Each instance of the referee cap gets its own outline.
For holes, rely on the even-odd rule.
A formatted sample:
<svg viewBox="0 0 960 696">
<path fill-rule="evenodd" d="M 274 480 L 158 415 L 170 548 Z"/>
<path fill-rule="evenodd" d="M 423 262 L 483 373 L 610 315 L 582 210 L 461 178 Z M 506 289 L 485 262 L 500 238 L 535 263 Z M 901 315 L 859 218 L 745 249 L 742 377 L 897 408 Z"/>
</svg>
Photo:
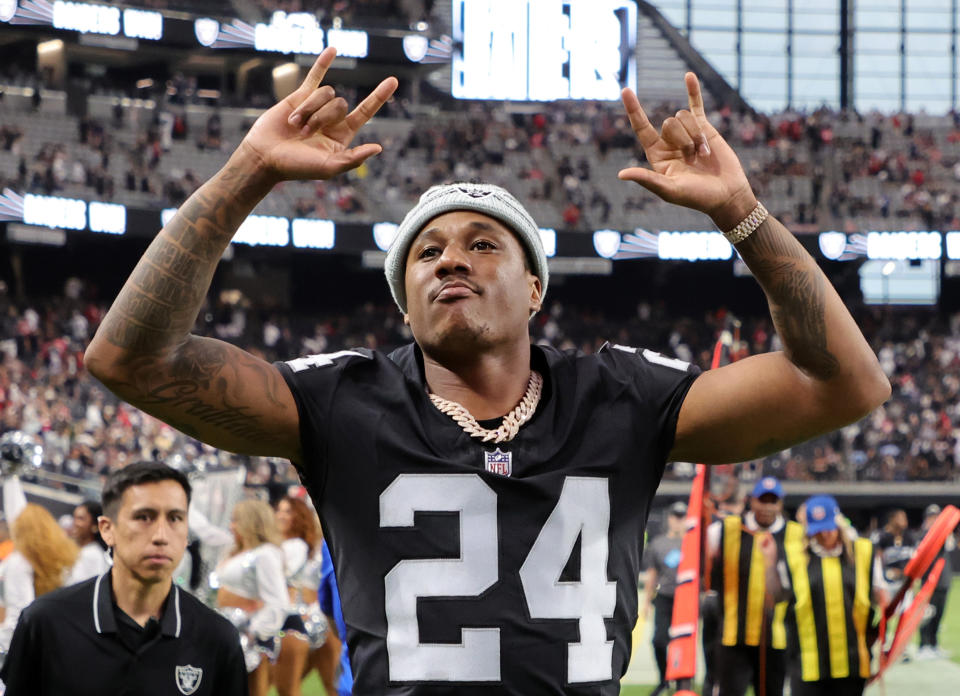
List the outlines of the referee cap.
<svg viewBox="0 0 960 696">
<path fill-rule="evenodd" d="M 812 536 L 821 532 L 834 530 L 838 528 L 837 519 L 839 512 L 839 507 L 836 500 L 831 495 L 817 495 L 807 499 L 806 506 L 807 536 Z"/>
<path fill-rule="evenodd" d="M 769 476 L 759 479 L 754 487 L 752 493 L 752 498 L 758 498 L 766 494 L 772 494 L 781 499 L 784 497 L 784 490 L 780 481 L 776 477 Z"/>
<path fill-rule="evenodd" d="M 506 190 L 493 184 L 461 182 L 430 187 L 420 198 L 416 206 L 409 211 L 399 226 L 395 239 L 387 254 L 384 267 L 386 277 L 393 297 L 401 312 L 407 313 L 407 301 L 404 283 L 406 259 L 410 246 L 425 224 L 430 220 L 447 212 L 462 210 L 478 212 L 500 221 L 516 234 L 527 256 L 533 273 L 541 280 L 541 297 L 545 296 L 549 277 L 548 265 L 538 228 L 532 217 L 518 200 Z"/>
</svg>

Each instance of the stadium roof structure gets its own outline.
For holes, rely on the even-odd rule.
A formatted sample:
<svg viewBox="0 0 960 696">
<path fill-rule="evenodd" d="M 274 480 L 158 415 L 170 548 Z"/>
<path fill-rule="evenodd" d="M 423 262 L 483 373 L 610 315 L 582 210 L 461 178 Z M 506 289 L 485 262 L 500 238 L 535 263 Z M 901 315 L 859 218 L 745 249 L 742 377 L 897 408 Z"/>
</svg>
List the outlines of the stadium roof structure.
<svg viewBox="0 0 960 696">
<path fill-rule="evenodd" d="M 643 0 L 637 0 L 639 18 L 637 55 L 638 65 L 638 96 L 641 100 L 683 102 L 686 96 L 682 83 L 676 76 L 687 69 L 698 75 L 708 100 L 728 106 L 737 111 L 753 111 L 751 107 L 743 97 L 704 57 L 676 27 L 652 4 Z"/>
</svg>

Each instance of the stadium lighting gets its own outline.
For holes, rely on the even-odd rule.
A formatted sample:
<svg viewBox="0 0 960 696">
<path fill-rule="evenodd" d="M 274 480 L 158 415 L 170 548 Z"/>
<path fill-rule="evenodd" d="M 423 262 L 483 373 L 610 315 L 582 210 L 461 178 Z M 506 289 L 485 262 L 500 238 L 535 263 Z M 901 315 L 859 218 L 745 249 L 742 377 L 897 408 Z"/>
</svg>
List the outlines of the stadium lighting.
<svg viewBox="0 0 960 696">
<path fill-rule="evenodd" d="M 123 32 L 126 37 L 133 38 L 155 40 L 161 40 L 163 36 L 163 14 L 156 12 L 126 7 L 123 11 Z"/>
<path fill-rule="evenodd" d="M 333 220 L 296 218 L 292 222 L 293 245 L 297 248 L 328 249 L 333 249 L 335 245 L 335 224 Z"/>
<path fill-rule="evenodd" d="M 194 33 L 197 40 L 202 46 L 210 47 L 216 42 L 220 32 L 220 25 L 218 21 L 210 18 L 199 18 L 194 21 Z"/>
<path fill-rule="evenodd" d="M 289 220 L 283 217 L 263 216 L 254 215 L 248 217 L 239 228 L 232 241 L 235 244 L 243 244 L 253 246 L 287 246 L 289 242 Z"/>
<path fill-rule="evenodd" d="M 257 23 L 254 30 L 254 47 L 259 51 L 290 53 L 316 54 L 321 52 L 324 46 L 324 33 L 316 17 L 310 13 L 298 12 L 288 14 L 282 11 L 275 11 L 271 17 L 269 24 Z"/>
<path fill-rule="evenodd" d="M 64 42 L 59 39 L 52 39 L 54 40 L 45 41 L 37 44 L 37 53 L 40 54 L 62 51 L 64 47 Z"/>
<path fill-rule="evenodd" d="M 0 21 L 5 22 L 9 22 L 16 15 L 18 4 L 15 0 L 0 0 Z"/>
<path fill-rule="evenodd" d="M 429 45 L 429 40 L 426 36 L 415 34 L 409 34 L 403 37 L 402 44 L 404 53 L 408 60 L 415 63 L 419 63 L 426 55 Z"/>
<path fill-rule="evenodd" d="M 31 194 L 25 194 L 23 202 L 23 222 L 34 225 L 65 229 L 82 230 L 87 227 L 86 213 L 87 209 L 86 201 L 81 200 Z"/>
<path fill-rule="evenodd" d="M 103 5 L 94 5 L 57 0 L 53 5 L 53 28 L 72 30 L 81 33 L 91 33 L 111 35 L 119 35 L 121 28 L 120 24 L 121 16 L 120 9 Z"/>
<path fill-rule="evenodd" d="M 544 248 L 544 252 L 547 257 L 554 257 L 556 254 L 556 243 L 557 239 L 555 230 L 551 228 L 539 228 L 539 235 Z"/>
<path fill-rule="evenodd" d="M 729 260 L 733 255 L 733 248 L 720 232 L 712 231 L 696 232 L 698 231 L 683 232 L 661 231 L 658 236 L 658 258 L 666 260 L 685 260 L 689 261 L 712 260 Z"/>
<path fill-rule="evenodd" d="M 394 240 L 398 231 L 398 224 L 390 222 L 382 222 L 373 224 L 372 231 L 375 243 L 378 249 L 384 252 L 388 251 Z"/>
<path fill-rule="evenodd" d="M 287 62 L 273 68 L 272 75 L 274 79 L 282 79 L 292 74 L 299 74 L 300 68 L 296 63 L 291 62 Z"/>
<path fill-rule="evenodd" d="M 593 234 L 593 243 L 595 251 L 601 257 L 609 259 L 613 258 L 619 250 L 621 239 L 621 235 L 619 231 L 607 229 L 595 231 Z"/>
<path fill-rule="evenodd" d="M 867 256 L 871 259 L 940 259 L 942 254 L 942 240 L 940 232 L 932 231 L 912 231 L 880 232 L 872 231 L 867 233 Z"/>
<path fill-rule="evenodd" d="M 960 259 L 960 231 L 950 231 L 945 234 L 946 240 L 946 252 L 947 258 L 953 260 Z"/>
<path fill-rule="evenodd" d="M 89 229 L 93 232 L 122 235 L 126 232 L 126 209 L 125 205 L 93 201 L 88 204 Z"/>
<path fill-rule="evenodd" d="M 337 56 L 351 58 L 366 58 L 368 54 L 369 38 L 367 32 L 359 30 L 349 30 L 333 28 L 327 31 L 327 44 L 337 49 Z"/>
<path fill-rule="evenodd" d="M 845 234 L 837 231 L 828 231 L 820 234 L 818 238 L 819 247 L 821 252 L 826 259 L 833 260 L 839 260 L 846 250 L 847 238 Z"/>
</svg>

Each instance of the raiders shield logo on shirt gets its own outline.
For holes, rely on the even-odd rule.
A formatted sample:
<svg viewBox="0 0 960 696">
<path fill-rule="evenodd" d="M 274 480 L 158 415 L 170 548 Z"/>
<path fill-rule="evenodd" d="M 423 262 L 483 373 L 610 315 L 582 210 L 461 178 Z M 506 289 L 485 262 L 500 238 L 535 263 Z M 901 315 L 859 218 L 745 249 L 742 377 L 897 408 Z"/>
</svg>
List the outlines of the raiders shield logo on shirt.
<svg viewBox="0 0 960 696">
<path fill-rule="evenodd" d="M 185 666 L 176 666 L 175 671 L 177 686 L 180 692 L 186 696 L 190 696 L 198 689 L 201 682 L 203 672 L 202 668 L 187 665 Z"/>
</svg>

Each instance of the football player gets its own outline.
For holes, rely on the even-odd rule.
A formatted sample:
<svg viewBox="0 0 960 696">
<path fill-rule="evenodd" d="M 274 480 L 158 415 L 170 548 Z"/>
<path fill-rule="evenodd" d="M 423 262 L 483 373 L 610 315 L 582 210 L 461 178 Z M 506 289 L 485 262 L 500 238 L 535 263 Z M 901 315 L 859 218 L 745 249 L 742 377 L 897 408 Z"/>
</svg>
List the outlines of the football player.
<svg viewBox="0 0 960 696">
<path fill-rule="evenodd" d="M 353 137 L 393 93 L 398 82 L 388 77 L 352 111 L 322 81 L 336 51 L 323 51 L 299 88 L 260 117 L 221 171 L 193 194 L 151 244 L 106 316 L 86 354 L 87 367 L 122 398 L 210 445 L 248 454 L 286 457 L 296 463 L 320 514 L 340 584 L 356 694 L 616 694 L 629 659 L 631 631 L 638 611 L 637 582 L 645 520 L 667 461 L 734 462 L 756 458 L 861 418 L 887 398 L 890 387 L 877 359 L 831 285 L 798 241 L 758 203 L 734 152 L 706 118 L 698 80 L 688 73 L 689 106 L 654 129 L 632 91 L 623 91 L 624 108 L 653 169 L 629 168 L 619 173 L 669 201 L 707 213 L 734 244 L 765 292 L 785 351 L 753 356 L 709 373 L 649 350 L 612 345 L 586 357 L 530 344 L 529 319 L 542 305 L 549 277 L 537 226 L 517 199 L 496 185 L 458 184 L 430 188 L 404 219 L 385 263 L 388 285 L 416 341 L 388 355 L 360 348 L 272 365 L 223 341 L 189 334 L 219 259 L 240 224 L 275 184 L 288 179 L 326 179 L 357 166 L 382 149 L 373 143 L 350 147 Z"/>
</svg>

